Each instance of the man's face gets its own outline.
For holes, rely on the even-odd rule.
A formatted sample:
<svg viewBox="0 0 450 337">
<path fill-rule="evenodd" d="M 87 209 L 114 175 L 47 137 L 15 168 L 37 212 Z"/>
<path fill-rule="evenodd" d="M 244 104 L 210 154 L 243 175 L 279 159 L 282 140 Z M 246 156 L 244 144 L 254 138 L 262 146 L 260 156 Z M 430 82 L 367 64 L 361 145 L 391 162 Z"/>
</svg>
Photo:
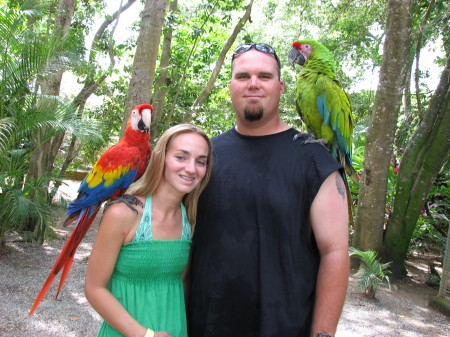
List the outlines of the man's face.
<svg viewBox="0 0 450 337">
<path fill-rule="evenodd" d="M 249 122 L 263 121 L 274 117 L 278 112 L 278 106 L 281 95 L 284 91 L 284 83 L 279 80 L 278 68 L 277 63 L 273 55 L 268 54 L 251 49 L 250 50 L 235 57 L 232 69 L 232 76 L 229 87 L 232 103 L 239 121 L 248 123 Z"/>
</svg>

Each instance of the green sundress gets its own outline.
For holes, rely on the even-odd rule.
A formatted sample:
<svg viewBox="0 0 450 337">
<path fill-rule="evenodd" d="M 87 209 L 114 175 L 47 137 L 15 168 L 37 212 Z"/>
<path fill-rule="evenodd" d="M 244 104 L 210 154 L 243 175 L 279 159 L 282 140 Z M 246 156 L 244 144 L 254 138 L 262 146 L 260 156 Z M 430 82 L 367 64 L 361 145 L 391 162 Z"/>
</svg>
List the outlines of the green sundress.
<svg viewBox="0 0 450 337">
<path fill-rule="evenodd" d="M 174 337 L 187 337 L 186 318 L 184 292 L 181 275 L 187 265 L 191 240 L 191 229 L 186 214 L 185 206 L 181 204 L 182 216 L 182 234 L 180 240 L 152 240 L 151 215 L 152 199 L 150 195 L 146 200 L 142 218 L 135 235 L 131 242 L 122 246 L 112 275 L 108 285 L 110 291 L 136 320 L 145 327 L 158 331 L 165 331 Z M 106 322 L 103 322 L 97 336 L 123 336 Z"/>
</svg>

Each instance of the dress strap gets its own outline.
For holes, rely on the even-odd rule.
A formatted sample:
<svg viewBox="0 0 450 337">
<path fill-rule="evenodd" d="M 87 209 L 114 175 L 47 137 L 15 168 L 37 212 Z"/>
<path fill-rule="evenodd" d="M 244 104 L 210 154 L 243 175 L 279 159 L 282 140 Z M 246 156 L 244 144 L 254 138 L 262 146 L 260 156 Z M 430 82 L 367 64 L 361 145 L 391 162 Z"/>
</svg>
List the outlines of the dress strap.
<svg viewBox="0 0 450 337">
<path fill-rule="evenodd" d="M 146 199 L 142 217 L 132 241 L 133 242 L 145 241 L 149 241 L 153 240 L 151 215 L 152 213 L 152 197 L 150 194 Z M 191 240 L 192 234 L 191 227 L 187 215 L 186 209 L 182 202 L 180 206 L 182 214 L 182 229 L 181 240 Z"/>
<path fill-rule="evenodd" d="M 140 223 L 139 224 L 135 234 L 133 238 L 132 242 L 145 241 L 149 241 L 153 239 L 152 234 L 151 214 L 152 208 L 152 197 L 151 195 L 146 198 L 146 199 L 144 208 Z"/>
<path fill-rule="evenodd" d="M 181 203 L 182 219 L 182 229 L 181 240 L 190 240 L 192 237 L 192 233 L 191 226 L 188 219 L 186 211 L 186 209 L 183 203 Z"/>
</svg>

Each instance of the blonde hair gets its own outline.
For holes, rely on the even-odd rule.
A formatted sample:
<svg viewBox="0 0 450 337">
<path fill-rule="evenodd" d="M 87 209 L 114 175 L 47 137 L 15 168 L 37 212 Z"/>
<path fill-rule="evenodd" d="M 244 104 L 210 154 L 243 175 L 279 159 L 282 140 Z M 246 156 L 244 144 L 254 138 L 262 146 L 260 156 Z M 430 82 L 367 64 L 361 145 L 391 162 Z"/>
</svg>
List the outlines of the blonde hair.
<svg viewBox="0 0 450 337">
<path fill-rule="evenodd" d="M 152 152 L 149 164 L 141 178 L 130 186 L 127 192 L 129 194 L 140 195 L 146 197 L 153 194 L 159 185 L 164 172 L 166 155 L 167 150 L 172 140 L 180 134 L 189 133 L 194 133 L 203 137 L 208 145 L 208 150 L 206 171 L 205 175 L 199 185 L 191 192 L 184 196 L 182 202 L 186 208 L 188 219 L 193 230 L 196 222 L 198 200 L 200 195 L 209 181 L 212 169 L 212 146 L 209 138 L 201 128 L 190 124 L 179 124 L 166 130 L 157 142 Z"/>
</svg>

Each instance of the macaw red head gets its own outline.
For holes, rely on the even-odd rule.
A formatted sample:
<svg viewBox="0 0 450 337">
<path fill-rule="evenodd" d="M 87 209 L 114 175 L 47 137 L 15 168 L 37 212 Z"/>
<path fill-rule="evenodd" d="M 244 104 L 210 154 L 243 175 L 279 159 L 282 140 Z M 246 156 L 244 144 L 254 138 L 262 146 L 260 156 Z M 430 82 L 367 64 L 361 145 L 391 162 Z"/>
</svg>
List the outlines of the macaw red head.
<svg viewBox="0 0 450 337">
<path fill-rule="evenodd" d="M 152 106 L 149 104 L 142 104 L 137 106 L 132 110 L 129 118 L 127 127 L 129 126 L 131 129 L 136 130 L 143 132 L 149 133 L 151 121 L 151 115 L 154 111 Z"/>
</svg>

